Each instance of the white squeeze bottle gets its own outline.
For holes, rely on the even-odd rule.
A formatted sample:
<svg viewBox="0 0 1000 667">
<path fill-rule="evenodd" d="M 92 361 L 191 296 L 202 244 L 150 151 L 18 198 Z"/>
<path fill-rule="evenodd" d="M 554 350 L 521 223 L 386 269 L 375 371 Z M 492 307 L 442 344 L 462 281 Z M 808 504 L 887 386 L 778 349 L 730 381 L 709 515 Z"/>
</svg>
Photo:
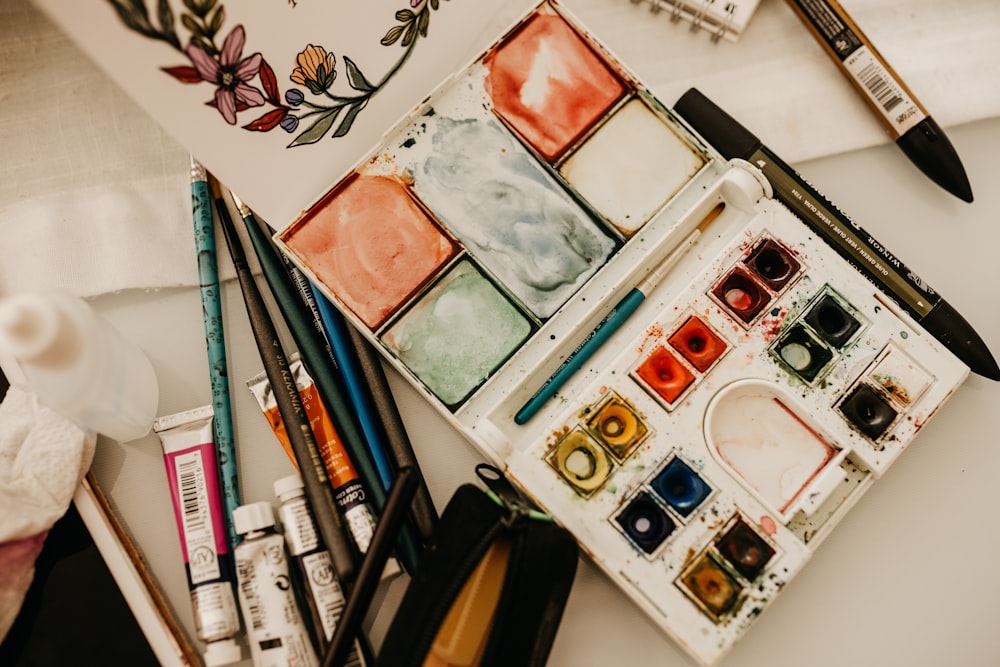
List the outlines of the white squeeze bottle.
<svg viewBox="0 0 1000 667">
<path fill-rule="evenodd" d="M 45 404 L 83 428 L 119 441 L 128 441 L 144 436 L 149 432 L 158 407 L 158 382 L 151 363 L 141 349 L 127 339 L 82 299 L 65 291 L 48 291 L 8 296 L 0 300 L 0 342 L 19 363 L 31 387 Z"/>
</svg>

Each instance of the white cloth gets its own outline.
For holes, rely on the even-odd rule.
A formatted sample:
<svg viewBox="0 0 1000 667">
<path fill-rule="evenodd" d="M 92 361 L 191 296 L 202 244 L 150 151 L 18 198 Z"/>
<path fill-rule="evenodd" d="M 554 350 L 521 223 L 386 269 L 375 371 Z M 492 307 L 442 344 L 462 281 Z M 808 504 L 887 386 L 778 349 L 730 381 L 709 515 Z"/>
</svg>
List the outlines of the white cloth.
<svg viewBox="0 0 1000 667">
<path fill-rule="evenodd" d="M 95 439 L 75 424 L 41 403 L 33 391 L 21 385 L 12 385 L 0 405 L 0 639 L 6 636 L 19 610 L 34 574 L 34 564 L 48 531 L 67 510 L 75 491 L 90 465 L 94 453 Z"/>
<path fill-rule="evenodd" d="M 197 284 L 187 151 L 174 141 L 28 0 L 4 0 L 0 5 L 0 159 L 0 293 L 12 293 L 64 287 L 83 297 L 124 289 Z"/>
</svg>

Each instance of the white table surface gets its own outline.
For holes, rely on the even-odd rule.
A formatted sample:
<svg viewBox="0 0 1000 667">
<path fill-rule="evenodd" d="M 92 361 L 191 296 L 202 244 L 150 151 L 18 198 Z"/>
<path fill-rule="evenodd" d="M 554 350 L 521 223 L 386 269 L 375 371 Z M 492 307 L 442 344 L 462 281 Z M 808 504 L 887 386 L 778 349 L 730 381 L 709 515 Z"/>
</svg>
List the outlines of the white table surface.
<svg viewBox="0 0 1000 667">
<path fill-rule="evenodd" d="M 1000 408 L 1000 384 L 971 374 L 900 458 L 837 527 L 808 564 L 722 663 L 725 667 L 885 665 L 975 667 L 1000 664 L 1000 580 L 995 565 L 1000 544 L 995 508 L 1000 507 Z M 971 206 L 947 194 L 920 174 L 892 144 L 794 165 L 801 173 L 926 280 L 975 326 L 994 352 L 1000 354 L 1000 310 L 996 308 L 1000 197 L 995 158 L 1000 152 L 999 118 L 948 129 L 967 169 L 976 198 Z M 210 397 L 198 289 L 167 289 L 156 291 L 130 291 L 98 297 L 91 302 L 148 352 L 160 377 L 160 415 L 208 404 Z M 553 667 L 615 665 L 691 665 L 695 664 L 661 632 L 593 565 L 582 561 L 549 662 Z M 93 467 L 184 624 L 192 627 L 180 553 L 156 435 L 126 445 L 101 439 Z M 225 285 L 224 310 L 244 502 L 271 498 L 271 482 L 292 470 L 243 383 L 261 370 L 236 281 Z M 434 500 L 441 509 L 458 483 L 473 480 L 478 454 L 399 377 L 390 371 L 390 381 Z M 406 578 L 393 582 L 371 634 L 376 646 Z"/>
</svg>

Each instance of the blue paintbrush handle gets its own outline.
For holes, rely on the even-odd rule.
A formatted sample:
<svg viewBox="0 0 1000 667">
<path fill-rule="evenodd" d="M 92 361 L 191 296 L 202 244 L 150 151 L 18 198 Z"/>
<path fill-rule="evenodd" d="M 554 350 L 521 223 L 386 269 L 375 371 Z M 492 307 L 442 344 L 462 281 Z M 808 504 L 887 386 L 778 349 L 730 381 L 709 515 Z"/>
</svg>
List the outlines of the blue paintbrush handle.
<svg viewBox="0 0 1000 667">
<path fill-rule="evenodd" d="M 349 324 L 321 292 L 315 289 L 313 291 L 321 319 L 338 368 L 351 403 L 355 409 L 359 425 L 367 443 L 371 458 L 384 489 L 388 489 L 392 484 L 393 474 L 385 448 L 385 435 L 371 397 L 370 392 L 358 359 L 350 341 L 350 335 L 347 328 Z"/>
<path fill-rule="evenodd" d="M 634 312 L 645 299 L 643 292 L 637 288 L 633 288 L 604 318 L 566 359 L 557 370 L 524 405 L 515 415 L 514 422 L 520 425 L 527 423 L 542 407 L 583 365 Z"/>
</svg>

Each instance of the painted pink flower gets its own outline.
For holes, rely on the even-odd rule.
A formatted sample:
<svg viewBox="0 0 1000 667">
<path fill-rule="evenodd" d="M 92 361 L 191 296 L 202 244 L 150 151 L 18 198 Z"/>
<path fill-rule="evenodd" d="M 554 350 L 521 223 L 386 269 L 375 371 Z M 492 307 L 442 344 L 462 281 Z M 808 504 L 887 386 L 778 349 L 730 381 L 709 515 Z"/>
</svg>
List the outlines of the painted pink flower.
<svg viewBox="0 0 1000 667">
<path fill-rule="evenodd" d="M 245 39 L 245 33 L 242 25 L 237 25 L 225 39 L 217 60 L 211 56 L 201 47 L 194 44 L 189 45 L 185 50 L 199 75 L 204 80 L 218 86 L 215 93 L 215 104 L 224 119 L 230 124 L 235 124 L 237 107 L 241 103 L 247 107 L 264 105 L 264 97 L 260 90 L 247 83 L 258 74 L 263 58 L 259 52 L 241 60 Z"/>
</svg>

